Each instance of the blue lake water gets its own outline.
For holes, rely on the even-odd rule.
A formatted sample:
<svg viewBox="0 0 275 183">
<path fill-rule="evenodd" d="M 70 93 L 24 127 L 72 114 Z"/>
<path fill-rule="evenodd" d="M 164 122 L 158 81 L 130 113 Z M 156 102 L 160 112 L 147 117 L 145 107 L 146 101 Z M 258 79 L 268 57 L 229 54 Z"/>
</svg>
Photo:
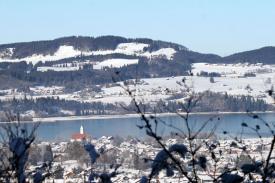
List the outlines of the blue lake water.
<svg viewBox="0 0 275 183">
<path fill-rule="evenodd" d="M 124 137 L 131 136 L 141 138 L 145 137 L 146 135 L 145 131 L 138 128 L 137 126 L 144 123 L 137 117 L 129 117 L 130 118 L 95 119 L 75 120 L 63 121 L 49 122 L 45 122 L 41 123 L 37 131 L 37 139 L 40 140 L 50 141 L 69 140 L 72 134 L 79 132 L 80 125 L 83 125 L 85 133 L 90 135 L 95 138 L 103 136 L 120 136 Z M 261 126 L 260 132 L 265 136 L 270 135 L 269 130 L 263 124 L 260 120 L 251 118 L 246 114 L 221 114 L 217 120 L 217 118 L 210 120 L 208 124 L 204 130 L 204 132 L 209 132 L 214 126 L 218 126 L 215 132 L 217 135 L 221 135 L 224 130 L 229 131 L 232 135 L 237 134 L 242 132 L 242 129 L 245 136 L 255 136 L 255 132 L 246 128 L 242 128 L 241 124 L 244 122 L 248 124 L 249 126 L 254 127 L 257 125 Z M 158 128 L 158 133 L 161 135 L 167 135 L 172 132 L 176 132 L 178 131 L 162 123 L 164 122 L 169 125 L 172 125 L 184 131 L 186 128 L 184 121 L 180 117 L 176 116 L 167 116 L 160 118 L 162 122 L 159 122 Z M 213 117 L 213 115 L 207 114 L 194 114 L 196 115 L 191 115 L 189 123 L 194 132 L 195 131 L 200 128 L 203 123 Z M 264 114 L 259 114 L 260 117 L 269 123 L 274 130 L 275 118 L 275 113 L 266 113 Z M 29 128 L 34 124 L 30 123 L 26 124 Z"/>
</svg>

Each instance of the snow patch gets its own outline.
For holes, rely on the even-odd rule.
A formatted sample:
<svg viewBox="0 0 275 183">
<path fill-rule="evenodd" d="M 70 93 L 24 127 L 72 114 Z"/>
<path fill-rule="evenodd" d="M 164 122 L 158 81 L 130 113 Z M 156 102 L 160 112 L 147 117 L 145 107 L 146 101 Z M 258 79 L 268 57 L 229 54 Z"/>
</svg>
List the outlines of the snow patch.
<svg viewBox="0 0 275 183">
<path fill-rule="evenodd" d="M 148 44 L 136 43 L 122 43 L 118 45 L 116 49 L 116 51 L 120 52 L 121 51 L 123 53 L 134 54 L 138 53 L 142 53 L 144 48 L 149 47 L 149 45 Z"/>
<path fill-rule="evenodd" d="M 34 54 L 31 56 L 19 59 L 10 59 L 0 58 L 0 62 L 5 62 L 3 61 L 10 62 L 15 62 L 26 61 L 27 63 L 31 63 L 35 64 L 39 62 L 40 61 L 44 62 L 47 61 L 54 61 L 66 58 L 74 57 L 78 55 L 81 55 L 81 51 L 77 50 L 75 50 L 73 46 L 69 46 L 63 45 L 64 46 L 60 46 L 58 50 L 53 54 L 55 55 L 50 55 Z"/>
<path fill-rule="evenodd" d="M 270 73 L 275 72 L 275 65 L 264 65 L 260 63 L 256 64 L 241 63 L 233 64 L 217 64 L 199 63 L 195 63 L 193 64 L 192 65 L 192 71 L 195 75 L 200 73 L 201 71 L 210 72 L 208 73 L 213 72 L 220 73 L 221 75 L 234 76 L 242 76 L 246 73 L 259 73 L 257 74 L 266 73 Z"/>
<path fill-rule="evenodd" d="M 49 61 L 55 61 L 67 58 L 70 58 L 82 55 L 86 56 L 95 55 L 104 55 L 118 53 L 128 55 L 132 55 L 143 56 L 149 58 L 161 57 L 165 57 L 168 59 L 172 59 L 174 54 L 177 52 L 172 48 L 162 48 L 156 51 L 152 52 L 144 52 L 144 48 L 149 47 L 149 44 L 145 44 L 141 43 L 132 42 L 130 43 L 124 43 L 118 44 L 118 45 L 115 50 L 107 50 L 87 51 L 83 51 L 77 50 L 72 46 L 63 45 L 59 47 L 59 49 L 52 55 L 33 54 L 32 56 L 24 57 L 26 58 L 15 59 L 11 59 L 14 50 L 13 48 L 9 48 L 4 52 L 0 53 L 0 62 L 16 62 L 25 61 L 28 63 L 36 64 L 40 61 L 44 62 Z"/>
<path fill-rule="evenodd" d="M 8 48 L 4 50 L 5 51 L 0 52 L 0 59 L 3 58 L 3 59 L 8 58 L 9 58 L 13 55 L 14 51 L 14 48 Z"/>
<path fill-rule="evenodd" d="M 150 53 L 151 52 L 146 52 L 143 54 L 141 55 L 145 55 L 144 56 L 152 58 L 161 56 L 162 57 L 164 56 L 165 57 L 170 60 L 171 60 L 176 52 L 173 48 L 162 48 L 158 50 Z"/>
<path fill-rule="evenodd" d="M 37 67 L 37 71 L 41 72 L 52 71 L 75 71 L 79 70 L 79 67 L 61 67 L 51 66 L 53 67 L 47 66 L 43 66 L 41 67 Z"/>
<path fill-rule="evenodd" d="M 64 46 L 60 46 L 58 50 L 56 51 L 54 55 L 44 55 L 46 56 L 39 54 L 35 54 L 29 57 L 26 57 L 24 60 L 28 62 L 37 63 L 39 61 L 45 62 L 46 61 L 53 61 L 62 59 L 72 57 L 74 57 L 81 54 L 81 51 L 77 50 L 75 50 L 73 46 L 68 46 L 62 45 Z"/>
<path fill-rule="evenodd" d="M 149 45 L 148 44 L 136 43 L 120 43 L 115 50 L 105 50 L 93 51 L 92 54 L 95 55 L 104 55 L 118 53 L 129 55 L 134 55 L 147 57 L 148 58 L 165 57 L 170 60 L 171 60 L 176 52 L 176 50 L 172 48 L 162 48 L 156 51 L 152 52 L 144 52 L 144 48 L 149 47 Z"/>
<path fill-rule="evenodd" d="M 98 63 L 99 64 L 94 65 L 94 69 L 101 69 L 105 67 L 118 68 L 128 65 L 136 64 L 138 63 L 138 59 L 109 59 Z"/>
</svg>

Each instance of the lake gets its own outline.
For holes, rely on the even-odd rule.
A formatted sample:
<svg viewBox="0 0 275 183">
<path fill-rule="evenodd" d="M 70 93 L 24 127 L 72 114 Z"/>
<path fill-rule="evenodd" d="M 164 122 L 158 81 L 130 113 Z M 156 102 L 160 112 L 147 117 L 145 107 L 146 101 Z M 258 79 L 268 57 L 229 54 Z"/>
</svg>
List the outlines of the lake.
<svg viewBox="0 0 275 183">
<path fill-rule="evenodd" d="M 129 136 L 141 138 L 145 137 L 147 134 L 136 126 L 144 123 L 137 117 L 130 117 L 128 118 L 86 119 L 84 120 L 73 120 L 50 122 L 45 122 L 41 123 L 37 131 L 37 139 L 45 141 L 56 141 L 69 140 L 72 134 L 79 132 L 80 125 L 83 125 L 85 133 L 86 133 L 96 138 L 103 136 L 118 136 L 125 137 Z M 246 114 L 232 114 L 219 114 L 218 118 L 214 118 L 213 120 L 210 120 L 208 124 L 204 130 L 204 132 L 209 132 L 214 126 L 218 126 L 215 132 L 218 136 L 222 136 L 222 132 L 225 130 L 229 132 L 233 135 L 238 134 L 243 130 L 244 136 L 249 137 L 255 137 L 255 132 L 246 128 L 243 129 L 241 124 L 244 122 L 248 124 L 249 126 L 254 127 L 257 125 L 261 126 L 260 132 L 265 136 L 269 136 L 270 135 L 268 130 L 259 119 L 254 119 Z M 169 125 L 172 125 L 183 130 L 187 130 L 184 122 L 179 116 L 168 116 L 160 117 L 161 121 L 158 126 L 158 133 L 162 135 L 167 135 L 173 132 L 177 131 L 161 123 L 164 122 Z M 203 123 L 214 116 L 210 114 L 195 114 L 191 115 L 189 123 L 194 132 L 195 131 L 200 128 Z M 274 129 L 275 119 L 275 113 L 264 113 L 262 114 L 258 114 L 261 118 L 267 121 Z M 27 123 L 28 128 L 31 128 L 32 123 Z"/>
</svg>

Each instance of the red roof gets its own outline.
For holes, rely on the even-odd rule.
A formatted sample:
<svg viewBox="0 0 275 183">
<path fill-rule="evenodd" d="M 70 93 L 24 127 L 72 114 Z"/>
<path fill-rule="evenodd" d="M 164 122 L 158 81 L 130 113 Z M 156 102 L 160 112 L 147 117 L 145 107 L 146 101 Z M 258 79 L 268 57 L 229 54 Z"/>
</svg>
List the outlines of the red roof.
<svg viewBox="0 0 275 183">
<path fill-rule="evenodd" d="M 76 133 L 72 135 L 72 139 L 76 140 L 80 140 L 85 139 L 89 136 L 86 134 L 85 134 Z"/>
</svg>

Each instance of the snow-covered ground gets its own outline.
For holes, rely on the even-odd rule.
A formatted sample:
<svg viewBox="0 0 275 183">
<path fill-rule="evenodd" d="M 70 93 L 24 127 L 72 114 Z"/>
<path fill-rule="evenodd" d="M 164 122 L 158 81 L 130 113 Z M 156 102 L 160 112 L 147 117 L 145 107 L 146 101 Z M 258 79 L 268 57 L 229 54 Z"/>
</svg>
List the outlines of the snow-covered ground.
<svg viewBox="0 0 275 183">
<path fill-rule="evenodd" d="M 275 65 L 263 65 L 259 64 L 255 65 L 239 64 L 226 64 L 228 65 L 220 64 L 212 64 L 198 63 L 193 65 L 193 70 L 194 76 L 184 76 L 165 78 L 159 78 L 141 79 L 141 84 L 133 85 L 129 85 L 129 88 L 136 91 L 137 97 L 144 100 L 145 102 L 154 101 L 167 98 L 175 94 L 180 93 L 183 88 L 180 84 L 184 77 L 187 85 L 197 92 L 209 91 L 225 93 L 226 92 L 230 95 L 249 95 L 254 97 L 263 99 L 270 104 L 274 101 L 267 95 L 266 91 L 270 89 L 275 83 Z M 125 93 L 124 89 L 118 86 L 103 88 L 103 97 L 96 100 L 108 103 L 121 102 L 129 103 L 131 100 Z M 202 71 L 222 73 L 222 77 L 214 77 L 214 83 L 211 83 L 209 77 L 204 77 L 196 76 L 196 74 Z M 255 73 L 256 77 L 242 77 L 246 73 Z"/>
<path fill-rule="evenodd" d="M 146 52 L 142 54 L 141 55 L 141 56 L 145 56 L 149 58 L 160 57 L 158 56 L 163 56 L 170 60 L 171 60 L 176 52 L 173 48 L 162 48 L 158 50 L 153 52 Z"/>
<path fill-rule="evenodd" d="M 138 43 L 133 42 L 131 43 L 122 43 L 117 46 L 115 50 L 109 50 L 85 51 L 81 51 L 76 49 L 72 46 L 63 45 L 59 47 L 59 49 L 52 55 L 48 54 L 50 55 L 34 54 L 34 55 L 19 59 L 11 59 L 11 57 L 13 53 L 13 48 L 9 48 L 4 51 L 6 52 L 1 52 L 0 55 L 0 62 L 15 62 L 26 61 L 27 63 L 31 63 L 35 64 L 39 62 L 40 61 L 44 62 L 47 61 L 56 61 L 62 59 L 74 57 L 82 55 L 86 56 L 93 55 L 104 55 L 116 53 L 119 53 L 127 55 L 133 55 L 142 56 L 150 58 L 157 57 L 165 57 L 168 59 L 172 59 L 173 55 L 177 52 L 172 48 L 162 48 L 156 51 L 152 52 L 144 51 L 144 47 L 145 48 L 149 46 L 148 44 Z"/>
<path fill-rule="evenodd" d="M 43 72 L 50 71 L 58 71 L 56 72 L 63 71 L 75 71 L 79 70 L 79 67 L 71 67 L 73 66 L 68 67 L 64 67 L 48 66 L 44 66 L 40 67 L 37 67 L 37 71 Z"/>
<path fill-rule="evenodd" d="M 65 94 L 63 91 L 64 87 L 58 86 L 44 87 L 46 86 L 37 86 L 35 87 L 31 87 L 28 89 L 30 90 L 25 93 L 22 91 L 17 90 L 19 89 L 14 89 L 0 90 L 0 92 L 3 94 L 0 96 L 0 100 L 11 100 L 14 98 L 19 99 L 23 99 L 24 97 L 36 99 L 37 98 L 53 97 L 66 98 L 68 97 L 68 94 Z"/>
<path fill-rule="evenodd" d="M 144 48 L 149 47 L 149 45 L 147 44 L 140 43 L 136 43 L 132 42 L 134 43 L 122 43 L 117 46 L 116 51 L 119 52 L 131 55 L 131 54 L 135 54 L 142 53 Z"/>
<path fill-rule="evenodd" d="M 105 157 L 104 161 L 93 165 L 93 171 L 98 172 L 109 172 L 113 171 L 109 167 L 110 162 L 122 164 L 117 171 L 118 175 L 111 179 L 116 182 L 127 182 L 131 183 L 140 182 L 141 176 L 149 176 L 151 169 L 151 165 L 146 163 L 142 166 L 137 166 L 137 163 L 142 164 L 144 158 L 154 159 L 156 155 L 162 149 L 157 147 L 149 141 L 135 139 L 133 138 L 121 139 L 114 137 L 109 137 L 103 136 L 97 139 L 90 139 L 91 143 L 94 145 L 96 150 L 104 149 L 102 156 Z M 261 161 L 267 157 L 270 144 L 272 140 L 271 138 L 251 138 L 247 139 L 243 139 L 241 144 L 231 139 L 202 139 L 210 143 L 219 143 L 218 147 L 212 152 L 218 157 L 220 157 L 219 150 L 222 150 L 222 156 L 216 165 L 210 158 L 210 153 L 207 146 L 202 143 L 202 147 L 198 149 L 197 154 L 204 154 L 207 158 L 207 166 L 210 170 L 215 166 L 217 166 L 217 174 L 221 173 L 225 166 L 231 168 L 236 166 L 236 162 L 240 161 L 241 156 L 244 158 L 248 156 L 239 147 L 244 146 L 252 159 L 256 161 Z M 58 180 L 56 178 L 53 182 L 82 182 L 84 173 L 85 173 L 87 179 L 90 166 L 80 160 L 85 157 L 85 152 L 79 151 L 79 157 L 74 156 L 73 158 L 69 159 L 67 158 L 70 151 L 75 151 L 79 150 L 79 146 L 70 144 L 69 138 L 67 142 L 55 142 L 51 143 L 47 142 L 40 142 L 36 148 L 42 148 L 46 146 L 50 146 L 52 154 L 57 157 L 53 163 L 53 168 L 60 166 L 64 170 Z M 164 183 L 169 182 L 175 183 L 178 182 L 189 182 L 182 176 L 180 176 L 176 170 L 174 175 L 167 178 L 166 173 L 163 169 L 158 176 L 158 182 Z M 188 140 L 182 139 L 168 138 L 162 142 L 168 147 L 174 144 L 188 144 Z M 208 177 L 209 173 L 202 170 L 198 170 L 198 176 L 201 178 L 202 182 L 212 182 L 211 177 Z M 181 160 L 188 172 L 192 170 L 186 162 L 190 161 L 190 157 L 187 156 Z M 35 169 L 35 165 L 28 164 L 27 171 Z M 231 146 L 232 142 L 238 144 L 238 147 Z M 201 143 L 203 141 L 197 138 L 197 143 Z M 51 178 L 45 182 L 52 182 Z M 275 161 L 272 159 L 271 163 Z M 43 155 L 44 151 L 40 154 Z M 154 178 L 153 181 L 157 181 Z"/>
<path fill-rule="evenodd" d="M 116 68 L 118 68 L 129 65 L 136 64 L 138 63 L 138 59 L 108 59 L 103 61 L 98 63 L 99 64 L 94 65 L 93 69 L 101 69 L 105 67 Z"/>
<path fill-rule="evenodd" d="M 95 55 L 105 55 L 109 54 L 118 53 L 129 55 L 134 55 L 148 57 L 148 58 L 161 57 L 163 56 L 167 58 L 168 59 L 172 59 L 173 55 L 177 52 L 172 48 L 162 48 L 156 51 L 152 52 L 144 51 L 144 47 L 145 48 L 149 46 L 148 44 L 138 43 L 120 43 L 115 50 L 103 50 L 93 51 L 92 54 Z"/>
<path fill-rule="evenodd" d="M 11 57 L 13 55 L 14 49 L 15 48 L 8 48 L 2 52 L 0 52 L 0 58 Z"/>
<path fill-rule="evenodd" d="M 159 78 L 153 78 L 141 79 L 136 85 L 130 84 L 128 86 L 135 94 L 138 100 L 141 100 L 146 103 L 154 103 L 161 99 L 166 99 L 174 95 L 181 93 L 184 88 L 180 84 L 184 77 L 186 80 L 186 84 L 196 92 L 208 91 L 226 93 L 230 95 L 249 95 L 259 99 L 263 99 L 269 103 L 275 102 L 267 95 L 266 91 L 271 89 L 271 87 L 275 85 L 275 65 L 267 65 L 257 64 L 253 65 L 243 64 L 213 64 L 197 63 L 193 65 L 193 70 L 194 76 L 183 76 Z M 121 103 L 130 104 L 131 99 L 122 87 L 116 85 L 111 86 L 100 86 L 102 91 L 98 92 L 89 91 L 91 89 L 85 88 L 79 92 L 69 93 L 65 93 L 62 87 L 55 86 L 49 87 L 42 87 L 44 86 L 30 88 L 31 94 L 33 98 L 48 97 L 46 96 L 54 97 L 58 97 L 61 99 L 82 101 L 89 102 L 100 101 L 104 103 Z M 2 89 L 0 99 L 5 100 L 3 99 L 21 98 L 25 97 L 24 93 L 13 90 L 3 90 Z M 216 72 L 221 74 L 221 77 L 214 77 L 214 82 L 210 82 L 210 78 L 198 76 L 196 75 L 202 71 L 211 72 Z M 116 59 L 114 59 L 107 62 L 100 62 L 104 65 L 113 66 L 121 66 L 126 63 L 131 63 L 131 61 Z M 255 73 L 255 77 L 244 77 L 244 73 Z M 138 60 L 132 60 L 135 62 Z"/>
<path fill-rule="evenodd" d="M 31 56 L 19 59 L 11 59 L 3 57 L 0 57 L 0 62 L 2 61 L 11 62 L 15 62 L 26 61 L 27 63 L 31 63 L 35 64 L 40 61 L 44 62 L 47 61 L 54 61 L 66 58 L 74 57 L 78 55 L 81 55 L 81 51 L 77 50 L 75 50 L 72 46 L 68 46 L 65 45 L 61 46 L 60 46 L 58 50 L 52 55 L 49 55 L 35 54 Z"/>
<path fill-rule="evenodd" d="M 249 63 L 241 64 L 242 63 L 236 64 L 216 64 L 200 63 L 196 63 L 191 66 L 193 67 L 192 71 L 195 75 L 200 73 L 201 71 L 212 72 L 220 73 L 221 75 L 228 76 L 242 76 L 246 73 L 254 73 L 258 74 L 265 73 L 270 73 L 275 72 L 275 65 L 264 65 L 260 63 L 256 64 L 247 64 Z"/>
</svg>

